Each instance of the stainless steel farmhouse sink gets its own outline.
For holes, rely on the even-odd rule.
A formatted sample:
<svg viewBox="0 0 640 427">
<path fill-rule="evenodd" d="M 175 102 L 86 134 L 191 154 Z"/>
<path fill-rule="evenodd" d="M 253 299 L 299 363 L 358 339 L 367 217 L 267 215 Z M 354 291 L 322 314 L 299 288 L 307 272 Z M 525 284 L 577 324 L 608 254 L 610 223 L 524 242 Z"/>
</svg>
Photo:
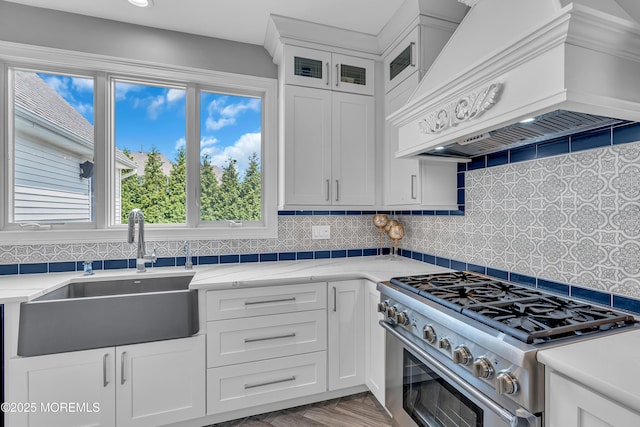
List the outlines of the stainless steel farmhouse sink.
<svg viewBox="0 0 640 427">
<path fill-rule="evenodd" d="M 196 290 L 188 290 L 192 275 L 175 276 L 154 276 L 105 280 L 95 280 L 71 283 L 30 301 L 21 304 L 18 341 L 18 355 L 31 356 L 187 337 L 198 332 L 198 299 Z"/>
</svg>

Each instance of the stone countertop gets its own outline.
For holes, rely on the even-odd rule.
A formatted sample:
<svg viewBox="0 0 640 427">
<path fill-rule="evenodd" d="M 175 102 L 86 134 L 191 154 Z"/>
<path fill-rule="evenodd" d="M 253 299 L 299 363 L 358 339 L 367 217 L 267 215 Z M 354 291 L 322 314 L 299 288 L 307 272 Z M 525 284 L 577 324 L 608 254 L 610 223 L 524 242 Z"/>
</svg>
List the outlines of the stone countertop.
<svg viewBox="0 0 640 427">
<path fill-rule="evenodd" d="M 640 329 L 628 331 L 564 346 L 538 351 L 537 359 L 548 367 L 610 399 L 636 411 L 640 412 L 640 354 Z"/>
<path fill-rule="evenodd" d="M 151 268 L 145 273 L 136 273 L 134 269 L 111 270 L 97 270 L 93 276 L 84 276 L 82 272 L 17 275 L 0 277 L 0 304 L 17 303 L 31 300 L 68 283 L 88 280 L 107 280 L 113 278 L 130 278 L 143 276 L 194 275 L 189 288 L 195 289 L 212 290 L 322 281 L 332 281 L 362 278 L 376 282 L 403 275 L 450 271 L 449 269 L 401 257 L 393 260 L 388 257 L 377 256 L 313 260 L 194 266 L 193 270 L 186 270 L 182 267 L 173 267 Z"/>
</svg>

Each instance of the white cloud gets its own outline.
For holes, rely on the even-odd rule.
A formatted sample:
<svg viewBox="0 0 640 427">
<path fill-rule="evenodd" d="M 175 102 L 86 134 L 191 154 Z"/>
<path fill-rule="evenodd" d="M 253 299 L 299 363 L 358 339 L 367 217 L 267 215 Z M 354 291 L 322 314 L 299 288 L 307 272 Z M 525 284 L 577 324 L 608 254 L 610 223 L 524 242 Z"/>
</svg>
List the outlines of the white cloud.
<svg viewBox="0 0 640 427">
<path fill-rule="evenodd" d="M 135 84 L 120 82 L 116 82 L 116 100 L 125 100 L 130 92 L 138 92 L 144 88 L 139 85 Z"/>
<path fill-rule="evenodd" d="M 207 107 L 208 115 L 206 119 L 205 124 L 207 130 L 218 130 L 224 127 L 235 124 L 236 117 L 246 111 L 260 111 L 261 101 L 260 99 L 248 98 L 245 100 L 237 103 L 226 105 L 227 97 L 220 97 L 211 101 Z"/>
<path fill-rule="evenodd" d="M 159 115 L 162 109 L 165 104 L 165 100 L 164 96 L 156 96 L 158 97 L 149 98 L 149 103 L 147 107 L 147 112 L 150 119 L 155 120 Z"/>
<path fill-rule="evenodd" d="M 184 99 L 186 96 L 186 91 L 183 89 L 169 89 L 166 95 L 166 101 L 169 103 L 175 102 Z"/>
<path fill-rule="evenodd" d="M 71 87 L 78 91 L 93 92 L 94 88 L 94 83 L 93 79 L 86 78 L 72 77 L 71 80 Z"/>
<path fill-rule="evenodd" d="M 242 176 L 248 166 L 248 159 L 254 152 L 260 157 L 261 147 L 261 132 L 255 133 L 247 133 L 241 136 L 233 145 L 225 147 L 223 150 L 219 150 L 215 145 L 209 146 L 201 150 L 201 153 L 208 154 L 211 158 L 211 163 L 221 168 L 226 166 L 230 157 L 237 161 L 237 169 Z"/>
<path fill-rule="evenodd" d="M 186 141 L 185 137 L 181 137 L 183 138 L 178 139 L 175 144 L 174 149 L 176 152 L 180 150 L 181 149 L 186 147 Z"/>
</svg>

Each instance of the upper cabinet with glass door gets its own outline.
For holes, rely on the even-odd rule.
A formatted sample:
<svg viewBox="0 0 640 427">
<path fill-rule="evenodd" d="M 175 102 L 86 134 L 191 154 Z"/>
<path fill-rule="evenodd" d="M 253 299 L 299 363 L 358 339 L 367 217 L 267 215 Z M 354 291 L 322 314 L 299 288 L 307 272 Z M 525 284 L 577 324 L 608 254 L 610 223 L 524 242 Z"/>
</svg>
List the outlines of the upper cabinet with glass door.
<svg viewBox="0 0 640 427">
<path fill-rule="evenodd" d="M 419 69 L 420 60 L 419 56 L 420 52 L 419 46 L 420 38 L 420 28 L 416 27 L 399 43 L 386 55 L 384 61 L 385 83 L 385 93 L 391 90 Z"/>
<path fill-rule="evenodd" d="M 287 45 L 285 49 L 285 59 L 284 78 L 286 84 L 290 84 L 359 94 L 374 95 L 374 60 L 318 50 Z"/>
</svg>

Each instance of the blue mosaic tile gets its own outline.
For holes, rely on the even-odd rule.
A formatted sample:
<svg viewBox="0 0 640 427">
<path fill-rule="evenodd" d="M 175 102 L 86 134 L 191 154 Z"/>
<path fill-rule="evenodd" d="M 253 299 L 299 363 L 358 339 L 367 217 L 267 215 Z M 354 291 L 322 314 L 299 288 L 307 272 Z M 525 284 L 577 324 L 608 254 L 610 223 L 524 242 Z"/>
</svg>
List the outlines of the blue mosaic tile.
<svg viewBox="0 0 640 427">
<path fill-rule="evenodd" d="M 330 214 L 330 211 L 328 210 L 316 210 L 318 211 L 313 211 L 313 215 L 316 216 L 325 216 Z"/>
<path fill-rule="evenodd" d="M 330 215 L 335 215 L 339 216 L 346 215 L 346 211 L 342 211 L 332 210 L 331 212 L 330 210 Z"/>
<path fill-rule="evenodd" d="M 611 145 L 612 137 L 611 127 L 604 130 L 576 135 L 571 137 L 571 142 L 570 146 L 572 152 L 580 151 L 590 149 Z"/>
<path fill-rule="evenodd" d="M 281 261 L 291 261 L 296 260 L 296 253 L 294 252 L 282 252 L 278 254 L 278 260 Z"/>
<path fill-rule="evenodd" d="M 219 256 L 215 255 L 211 255 L 213 256 L 199 256 L 198 259 L 198 263 L 201 265 L 208 265 L 219 264 L 220 260 L 219 261 Z"/>
<path fill-rule="evenodd" d="M 295 215 L 295 211 L 291 211 L 290 210 L 286 211 L 278 211 L 278 215 L 281 216 L 293 216 Z"/>
<path fill-rule="evenodd" d="M 309 260 L 314 258 L 314 253 L 311 251 L 304 251 L 300 252 L 297 252 L 297 259 L 300 260 Z"/>
<path fill-rule="evenodd" d="M 530 146 L 526 146 L 519 148 L 510 150 L 510 163 L 513 163 L 525 161 L 532 160 L 536 158 L 536 148 L 535 144 Z"/>
<path fill-rule="evenodd" d="M 49 272 L 53 273 L 56 272 L 72 272 L 76 271 L 76 262 L 70 261 L 68 262 L 57 262 L 49 263 Z"/>
<path fill-rule="evenodd" d="M 564 154 L 569 153 L 569 136 L 564 138 L 558 139 L 543 143 L 537 145 L 537 158 L 541 158 Z"/>
<path fill-rule="evenodd" d="M 486 267 L 479 265 L 467 263 L 467 270 L 470 271 L 482 274 L 486 274 Z"/>
<path fill-rule="evenodd" d="M 331 258 L 343 258 L 347 257 L 347 253 L 346 250 L 332 250 L 331 253 Z"/>
<path fill-rule="evenodd" d="M 134 259 L 129 260 L 123 259 L 116 259 L 114 260 L 104 260 L 104 269 L 107 270 L 119 269 L 134 268 L 136 267 L 136 260 Z M 151 264 L 150 262 L 144 264 L 150 268 Z M 130 267 L 131 260 L 133 263 L 133 267 Z"/>
<path fill-rule="evenodd" d="M 488 267 L 487 268 L 486 274 L 490 276 L 505 280 L 508 280 L 509 274 L 509 272 L 502 270 L 501 270 Z"/>
<path fill-rule="evenodd" d="M 449 215 L 452 216 L 463 216 L 465 215 L 465 211 L 462 209 L 454 211 L 449 211 Z"/>
<path fill-rule="evenodd" d="M 154 263 L 154 267 L 172 267 L 176 266 L 176 261 L 175 257 L 160 257 L 162 258 L 157 258 L 156 262 Z"/>
<path fill-rule="evenodd" d="M 27 263 L 25 264 L 19 264 L 19 274 L 27 274 L 48 273 L 48 263 Z"/>
<path fill-rule="evenodd" d="M 435 260 L 435 264 L 442 267 L 450 268 L 450 259 L 446 258 L 436 257 Z"/>
<path fill-rule="evenodd" d="M 231 254 L 229 255 L 221 255 L 219 259 L 220 259 L 220 264 L 239 263 L 240 259 L 240 258 L 239 254 Z"/>
<path fill-rule="evenodd" d="M 450 211 L 448 210 L 436 210 L 435 213 L 435 215 L 440 216 L 448 216 L 450 215 Z"/>
<path fill-rule="evenodd" d="M 509 151 L 500 151 L 502 152 L 492 153 L 487 156 L 487 167 L 491 167 L 504 165 L 509 163 Z"/>
<path fill-rule="evenodd" d="M 413 210 L 415 211 L 410 211 L 410 215 L 415 216 L 422 216 L 423 211 L 421 210 Z"/>
<path fill-rule="evenodd" d="M 485 168 L 486 166 L 486 156 L 480 156 L 478 157 L 472 158 L 470 162 L 467 165 L 467 170 L 470 171 Z"/>
<path fill-rule="evenodd" d="M 347 251 L 347 257 L 359 257 L 363 256 L 363 250 L 361 249 L 350 249 L 348 250 Z"/>
<path fill-rule="evenodd" d="M 311 216 L 313 215 L 313 211 L 306 210 L 303 210 L 299 211 L 295 211 L 295 215 L 298 216 Z"/>
<path fill-rule="evenodd" d="M 269 253 L 267 254 L 260 254 L 260 262 L 273 262 L 278 260 L 278 254 L 276 253 Z"/>
<path fill-rule="evenodd" d="M 457 188 L 464 188 L 465 186 L 465 174 L 464 172 L 460 172 L 458 173 L 457 174 Z"/>
<path fill-rule="evenodd" d="M 423 210 L 422 213 L 423 215 L 428 216 L 434 216 L 436 215 L 436 211 L 434 210 Z"/>
<path fill-rule="evenodd" d="M 613 129 L 613 144 L 620 144 L 640 141 L 640 123 L 635 123 L 627 126 L 619 127 Z"/>
<path fill-rule="evenodd" d="M 461 205 L 465 204 L 465 189 L 458 189 L 457 192 L 457 199 L 456 203 L 459 205 Z"/>
<path fill-rule="evenodd" d="M 613 305 L 615 308 L 625 310 L 639 314 L 640 314 L 640 300 L 638 300 L 622 296 L 617 295 L 613 295 Z"/>
<path fill-rule="evenodd" d="M 423 254 L 423 262 L 435 265 L 436 263 L 436 257 L 432 255 L 427 254 Z"/>
<path fill-rule="evenodd" d="M 346 215 L 362 215 L 362 211 L 346 211 Z"/>
<path fill-rule="evenodd" d="M 0 275 L 14 275 L 18 274 L 18 264 L 8 264 L 4 265 L 0 265 Z"/>
<path fill-rule="evenodd" d="M 569 291 L 570 289 L 569 285 L 564 284 L 551 281 L 543 279 L 538 279 L 537 287 L 540 289 L 563 295 L 569 295 Z"/>
<path fill-rule="evenodd" d="M 526 275 L 512 272 L 511 274 L 510 272 L 509 280 L 516 283 L 527 286 L 536 288 L 536 278 L 531 276 Z"/>
<path fill-rule="evenodd" d="M 458 172 L 462 172 L 467 171 L 467 163 L 457 163 L 457 170 Z"/>
<path fill-rule="evenodd" d="M 576 286 L 571 286 L 570 291 L 570 295 L 573 297 L 604 305 L 609 306 L 611 305 L 611 295 L 595 290 L 583 288 Z"/>
<path fill-rule="evenodd" d="M 260 261 L 258 254 L 241 254 L 240 257 L 240 263 L 254 263 Z M 277 255 L 273 253 L 274 257 L 273 261 L 277 260 Z"/>
<path fill-rule="evenodd" d="M 331 251 L 327 250 L 321 250 L 319 251 L 314 251 L 314 259 L 326 259 L 331 257 Z"/>
<path fill-rule="evenodd" d="M 454 270 L 460 271 L 464 271 L 467 270 L 467 264 L 464 262 L 459 261 L 455 260 L 451 260 L 450 264 L 450 268 Z"/>
<path fill-rule="evenodd" d="M 363 256 L 374 256 L 378 255 L 378 248 L 370 248 L 368 249 L 364 249 L 363 252 Z"/>
</svg>

